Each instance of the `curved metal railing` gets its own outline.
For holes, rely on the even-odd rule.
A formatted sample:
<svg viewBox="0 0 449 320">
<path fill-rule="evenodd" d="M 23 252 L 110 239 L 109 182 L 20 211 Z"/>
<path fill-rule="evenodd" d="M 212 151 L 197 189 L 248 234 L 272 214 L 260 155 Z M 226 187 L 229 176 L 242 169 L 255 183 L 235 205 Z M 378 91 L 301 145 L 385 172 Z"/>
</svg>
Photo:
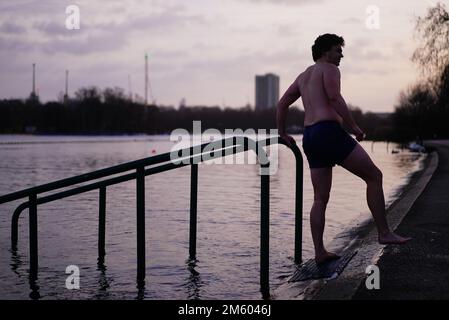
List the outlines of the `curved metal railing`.
<svg viewBox="0 0 449 320">
<path fill-rule="evenodd" d="M 0 196 L 0 204 L 25 198 L 29 199 L 17 207 L 13 213 L 11 225 L 11 246 L 13 251 L 17 251 L 18 235 L 18 221 L 23 210 L 29 208 L 29 217 L 30 283 L 34 282 L 38 275 L 38 240 L 37 209 L 38 205 L 90 191 L 98 189 L 99 194 L 98 262 L 101 266 L 104 262 L 105 251 L 106 187 L 130 180 L 136 179 L 137 211 L 137 279 L 138 287 L 144 286 L 145 274 L 145 176 L 151 175 L 185 166 L 191 165 L 190 224 L 189 243 L 189 259 L 195 259 L 196 255 L 197 197 L 198 171 L 198 163 L 217 158 L 251 150 L 256 153 L 262 171 L 261 176 L 261 222 L 260 253 L 260 279 L 261 291 L 264 297 L 269 296 L 269 175 L 268 171 L 270 164 L 268 156 L 263 147 L 275 144 L 287 144 L 281 137 L 273 137 L 258 141 L 242 136 L 237 136 L 183 149 L 133 161 L 65 179 L 60 180 Z M 291 149 L 295 156 L 296 162 L 295 219 L 295 248 L 294 259 L 295 263 L 302 263 L 302 214 L 303 192 L 303 159 L 298 147 L 294 144 Z M 116 176 L 37 198 L 40 194 L 123 173 L 134 169 L 134 172 Z"/>
</svg>

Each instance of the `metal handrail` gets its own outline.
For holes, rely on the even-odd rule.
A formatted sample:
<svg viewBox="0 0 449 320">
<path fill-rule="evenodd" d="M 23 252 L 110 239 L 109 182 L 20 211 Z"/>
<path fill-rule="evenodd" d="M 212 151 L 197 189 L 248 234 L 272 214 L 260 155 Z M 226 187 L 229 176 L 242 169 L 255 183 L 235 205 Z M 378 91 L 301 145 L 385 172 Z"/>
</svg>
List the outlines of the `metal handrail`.
<svg viewBox="0 0 449 320">
<path fill-rule="evenodd" d="M 103 169 L 98 170 L 85 174 L 83 174 L 69 178 L 59 180 L 49 183 L 0 196 L 0 204 L 12 201 L 29 196 L 29 194 L 34 194 L 46 192 L 76 184 L 131 170 L 135 169 L 139 167 L 152 165 L 173 160 L 173 152 L 166 153 L 129 162 Z M 255 141 L 246 137 L 233 137 L 203 144 L 200 146 L 194 146 L 184 149 L 176 150 L 178 153 L 188 151 L 190 155 L 197 153 L 200 148 L 201 151 L 208 146 L 216 146 L 220 147 L 224 142 L 227 147 L 231 146 L 232 148 L 234 140 L 239 141 L 243 139 L 244 143 L 252 142 L 253 146 L 257 144 Z M 266 155 L 261 155 L 264 163 L 268 161 Z M 179 157 L 180 160 L 183 157 Z"/>
<path fill-rule="evenodd" d="M 269 159 L 262 147 L 277 143 L 288 145 L 281 137 L 274 137 L 259 141 L 255 141 L 247 137 L 238 136 L 207 143 L 151 157 L 133 161 L 69 178 L 56 181 L 5 195 L 0 196 L 0 204 L 28 197 L 29 201 L 20 204 L 13 213 L 11 228 L 11 244 L 13 251 L 17 250 L 18 232 L 18 220 L 23 209 L 29 208 L 30 254 L 30 284 L 37 279 L 38 263 L 37 240 L 37 205 L 93 190 L 99 189 L 100 207 L 99 216 L 98 259 L 99 264 L 104 264 L 105 248 L 105 221 L 106 187 L 115 184 L 135 179 L 137 188 L 137 282 L 139 287 L 144 286 L 145 272 L 145 221 L 144 208 L 145 204 L 144 177 L 150 175 L 189 165 L 192 165 L 191 179 L 190 225 L 189 250 L 190 259 L 195 259 L 196 253 L 196 229 L 197 219 L 196 215 L 197 199 L 198 165 L 206 154 L 211 154 L 210 160 L 223 156 L 221 152 L 225 152 L 224 156 L 252 150 L 256 153 L 262 168 L 269 168 Z M 261 246 L 260 277 L 261 291 L 264 296 L 269 296 L 269 176 L 261 174 Z M 291 147 L 296 159 L 296 190 L 295 213 L 295 262 L 300 264 L 302 249 L 302 218 L 303 162 L 301 153 L 296 145 Z M 42 197 L 37 199 L 37 194 L 47 192 L 85 182 L 125 172 L 136 169 L 136 172 L 96 182 Z M 154 165 L 150 169 L 144 169 L 148 165 Z M 188 156 L 178 156 L 183 154 L 187 151 Z M 206 147 L 212 150 L 203 151 Z M 184 160 L 176 164 L 177 160 Z"/>
</svg>

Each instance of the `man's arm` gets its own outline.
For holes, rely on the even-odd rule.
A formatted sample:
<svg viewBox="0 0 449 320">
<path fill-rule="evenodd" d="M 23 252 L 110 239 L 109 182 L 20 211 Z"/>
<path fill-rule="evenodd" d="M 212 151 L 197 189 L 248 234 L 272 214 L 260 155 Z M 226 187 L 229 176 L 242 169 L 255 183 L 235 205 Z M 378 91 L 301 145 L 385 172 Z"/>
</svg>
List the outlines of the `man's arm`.
<svg viewBox="0 0 449 320">
<path fill-rule="evenodd" d="M 279 134 L 282 138 L 286 139 L 288 143 L 295 143 L 294 139 L 290 136 L 286 134 L 285 127 L 286 116 L 288 111 L 289 106 L 294 102 L 301 96 L 298 84 L 299 75 L 286 91 L 277 104 L 277 126 Z"/>
<path fill-rule="evenodd" d="M 343 120 L 348 126 L 351 129 L 352 133 L 356 135 L 359 141 L 359 137 L 363 137 L 364 133 L 358 126 L 355 122 L 340 91 L 340 71 L 336 66 L 330 65 L 325 71 L 323 76 L 324 86 L 326 93 L 331 105 L 342 118 Z"/>
<path fill-rule="evenodd" d="M 352 131 L 351 133 L 358 134 L 361 130 L 355 122 L 349 109 L 344 99 L 340 94 L 335 100 L 331 100 L 331 105 L 343 119 L 343 120 Z"/>
</svg>

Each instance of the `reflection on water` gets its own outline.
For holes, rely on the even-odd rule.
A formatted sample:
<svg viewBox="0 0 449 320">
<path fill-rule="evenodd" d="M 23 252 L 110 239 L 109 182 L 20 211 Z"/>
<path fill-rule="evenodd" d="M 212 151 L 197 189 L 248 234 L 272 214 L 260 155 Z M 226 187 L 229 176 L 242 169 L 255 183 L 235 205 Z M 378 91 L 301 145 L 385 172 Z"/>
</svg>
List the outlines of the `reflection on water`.
<svg viewBox="0 0 449 320">
<path fill-rule="evenodd" d="M 197 300 L 201 299 L 201 292 L 200 290 L 202 285 L 201 278 L 200 274 L 195 269 L 197 262 L 197 260 L 190 259 L 186 261 L 186 262 L 189 273 L 188 277 L 185 280 L 185 286 L 187 295 L 187 299 Z"/>
<path fill-rule="evenodd" d="M 41 298 L 39 291 L 38 280 L 30 276 L 28 270 L 22 270 L 23 262 L 21 256 L 16 249 L 10 249 L 9 251 L 11 255 L 11 261 L 10 266 L 11 270 L 19 279 L 21 278 L 28 279 L 29 287 L 30 291 L 28 296 L 33 300 L 37 300 Z"/>
<path fill-rule="evenodd" d="M 107 266 L 102 263 L 97 264 L 97 271 L 99 271 L 97 283 L 98 283 L 98 289 L 97 293 L 94 297 L 94 299 L 102 300 L 107 299 L 111 298 L 110 297 L 108 289 L 110 288 L 110 282 L 114 282 L 113 281 L 112 277 L 108 277 L 106 273 L 107 269 Z"/>
<path fill-rule="evenodd" d="M 10 229 L 12 213 L 20 202 L 0 205 L 0 298 L 9 299 L 262 299 L 259 285 L 260 181 L 258 165 L 213 165 L 199 164 L 198 182 L 197 260 L 187 260 L 189 239 L 190 167 L 185 167 L 146 178 L 146 283 L 136 283 L 136 201 L 134 180 L 107 188 L 106 219 L 106 257 L 98 262 L 98 192 L 94 191 L 38 206 L 39 236 L 39 280 L 30 283 L 28 277 L 28 222 L 26 209 L 20 220 L 17 251 L 10 250 Z M 167 136 L 145 137 L 128 139 L 116 137 L 121 143 L 114 143 L 113 138 L 85 137 L 86 142 L 68 137 L 34 137 L 31 144 L 8 144 L 15 139 L 25 141 L 24 137 L 0 136 L 0 195 L 28 187 L 137 159 L 169 151 L 172 145 Z M 270 177 L 270 284 L 272 288 L 284 283 L 295 267 L 293 261 L 294 245 L 295 167 L 293 154 L 282 145 L 279 149 L 279 168 L 275 175 Z M 365 198 L 364 182 L 336 166 L 333 170 L 333 186 L 327 212 L 327 220 L 324 241 L 328 242 L 342 231 L 370 217 Z M 424 156 L 399 149 L 395 144 L 363 142 L 363 146 L 383 172 L 386 201 L 391 203 L 412 172 L 419 168 Z M 313 194 L 307 162 L 304 163 L 303 259 L 311 258 L 313 253 L 308 216 L 312 203 Z M 67 265 L 77 265 L 80 269 L 80 290 L 67 290 L 65 286 Z M 401 150 L 395 154 L 390 153 L 392 149 Z"/>
<path fill-rule="evenodd" d="M 21 255 L 18 253 L 16 249 L 10 249 L 11 257 L 11 261 L 10 266 L 12 271 L 19 277 L 21 277 L 22 276 L 20 272 L 18 271 L 21 269 L 18 269 L 22 266 L 23 262 L 22 263 Z"/>
<path fill-rule="evenodd" d="M 39 288 L 37 280 L 31 279 L 30 280 L 30 287 L 31 291 L 29 295 L 29 297 L 33 300 L 39 300 L 41 297 L 39 290 Z"/>
</svg>

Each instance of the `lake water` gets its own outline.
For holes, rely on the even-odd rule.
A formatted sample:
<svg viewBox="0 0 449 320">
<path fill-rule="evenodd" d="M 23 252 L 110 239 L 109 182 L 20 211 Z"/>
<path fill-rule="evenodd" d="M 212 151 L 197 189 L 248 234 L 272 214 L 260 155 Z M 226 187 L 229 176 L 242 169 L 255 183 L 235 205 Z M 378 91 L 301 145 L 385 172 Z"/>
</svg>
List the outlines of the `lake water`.
<svg viewBox="0 0 449 320">
<path fill-rule="evenodd" d="M 195 266 L 188 265 L 189 200 L 190 194 L 190 166 L 146 177 L 146 287 L 139 292 L 136 286 L 136 213 L 135 180 L 107 188 L 106 223 L 106 257 L 104 270 L 97 268 L 98 190 L 38 206 L 39 236 L 39 296 L 43 299 L 261 299 L 259 282 L 260 188 L 259 166 L 254 164 L 215 165 L 199 164 L 197 261 Z M 170 151 L 174 144 L 167 136 L 40 136 L 2 135 L 0 139 L 0 195 L 63 178 Z M 285 277 L 293 273 L 295 164 L 293 154 L 285 146 L 279 146 L 279 171 L 270 177 L 270 284 L 273 289 L 285 282 Z M 10 227 L 12 213 L 20 201 L 0 205 L 0 299 L 29 299 L 30 291 L 28 280 L 28 213 L 24 212 L 19 225 L 19 241 L 17 255 L 10 252 Z M 325 244 L 337 234 L 371 217 L 365 199 L 365 183 L 340 167 L 334 167 L 333 186 L 327 212 Z M 399 149 L 395 144 L 361 142 L 364 148 L 384 173 L 384 187 L 387 203 L 392 203 L 412 173 L 421 168 L 425 156 Z M 308 164 L 304 157 L 304 188 L 303 259 L 314 257 L 308 217 L 313 197 Z M 66 289 L 66 268 L 71 264 L 80 268 L 80 290 Z M 301 146 L 301 136 L 295 136 Z M 391 153 L 393 147 L 400 152 Z"/>
</svg>

